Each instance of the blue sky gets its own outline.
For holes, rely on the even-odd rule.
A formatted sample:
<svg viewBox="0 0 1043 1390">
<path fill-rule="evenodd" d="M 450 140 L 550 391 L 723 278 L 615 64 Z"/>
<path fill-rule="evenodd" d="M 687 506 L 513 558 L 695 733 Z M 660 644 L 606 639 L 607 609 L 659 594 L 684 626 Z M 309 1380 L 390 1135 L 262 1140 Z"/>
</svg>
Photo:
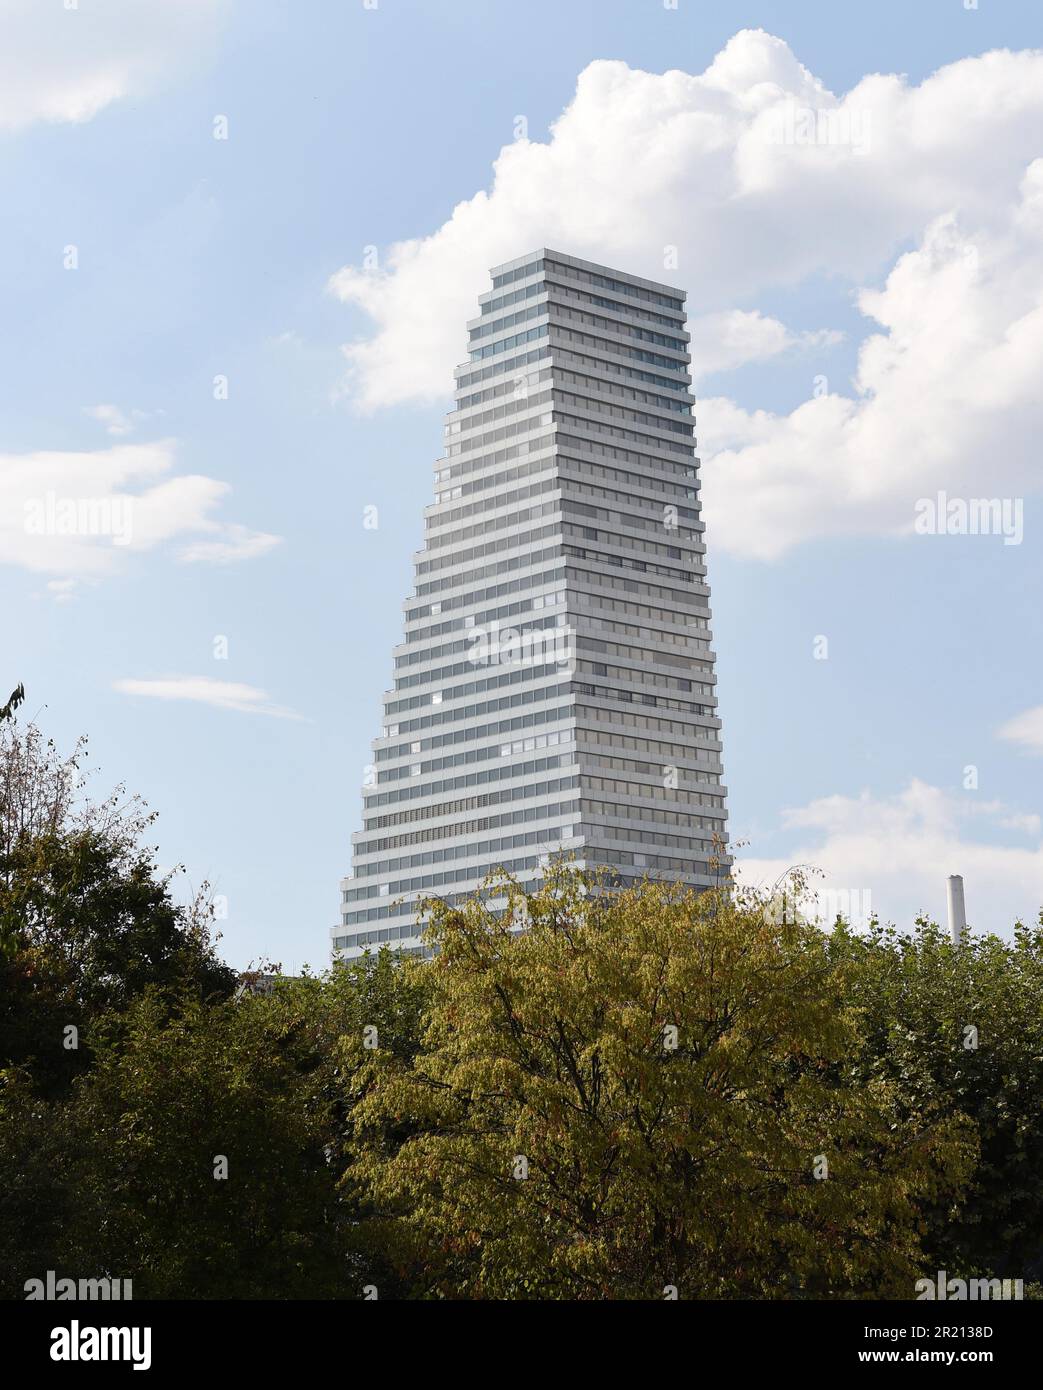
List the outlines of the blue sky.
<svg viewBox="0 0 1043 1390">
<path fill-rule="evenodd" d="M 1 263 L 0 579 L 4 614 L 1 681 L 26 683 L 27 709 L 63 745 L 88 732 L 99 788 L 124 781 L 157 809 L 160 856 L 227 900 L 222 947 L 236 966 L 265 955 L 291 968 L 325 963 L 371 738 L 376 734 L 456 362 L 488 265 L 545 244 L 687 287 L 700 350 L 697 384 L 729 806 L 750 878 L 766 882 L 796 860 L 820 863 L 836 891 L 866 892 L 885 917 L 944 911 L 944 874 L 964 871 L 971 922 L 999 931 L 1043 904 L 1038 489 L 1040 262 L 1030 230 L 1042 199 L 1041 18 L 1031 3 L 730 4 L 588 3 L 268 3 L 82 1 L 76 10 L 5 0 L 10 43 L 0 64 Z M 26 535 L 26 499 L 117 495 L 136 496 L 134 540 Z M 913 504 L 943 487 L 952 498 L 1002 498 L 1021 505 L 1024 537 L 913 533 Z M 852 131 L 811 148 L 774 145 L 757 120 L 825 108 L 853 117 Z M 872 149 L 853 150 L 864 113 L 872 115 Z"/>
</svg>

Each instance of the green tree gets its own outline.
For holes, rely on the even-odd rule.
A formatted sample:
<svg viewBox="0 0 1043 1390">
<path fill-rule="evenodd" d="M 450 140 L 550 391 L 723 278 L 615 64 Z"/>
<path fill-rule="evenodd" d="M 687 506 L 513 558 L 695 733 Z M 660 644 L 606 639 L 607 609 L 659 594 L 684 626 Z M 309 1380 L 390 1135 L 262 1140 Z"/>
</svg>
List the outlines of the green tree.
<svg viewBox="0 0 1043 1390">
<path fill-rule="evenodd" d="M 25 1280 L 53 1269 L 65 1275 L 131 1278 L 136 1298 L 360 1298 L 367 1283 L 377 1282 L 386 1297 L 405 1290 L 370 1229 L 365 1198 L 340 1184 L 341 1137 L 354 1082 L 336 1047 L 375 1035 L 397 1056 L 407 1059 L 417 1051 L 424 984 L 407 978 L 387 952 L 314 976 L 278 981 L 273 992 L 219 999 L 188 990 L 172 1007 L 169 992 L 151 988 L 96 1021 L 92 1065 L 58 1101 L 43 1100 L 22 1070 L 10 1069 L 0 1081 L 0 1170 L 13 1176 L 0 1193 L 0 1269 L 6 1297 L 20 1297 Z"/>
<path fill-rule="evenodd" d="M 412 1270 L 413 1287 L 434 1296 L 484 1298 L 659 1298 L 672 1286 L 683 1297 L 910 1297 L 922 1267 L 918 1202 L 955 1195 L 973 1160 L 973 1139 L 960 1119 L 903 1114 L 893 1080 L 855 1075 L 862 1042 L 845 997 L 846 974 L 828 958 L 823 934 L 801 922 L 778 922 L 759 900 L 721 890 L 698 896 L 651 884 L 610 895 L 561 864 L 540 892 L 528 896 L 507 879 L 459 907 L 428 903 L 434 958 L 426 968 L 432 993 L 423 1049 L 410 1059 L 377 1050 L 357 1065 L 344 1184 L 365 1189 L 396 1263 Z M 507 895 L 506 913 L 489 908 L 495 894 Z"/>
<path fill-rule="evenodd" d="M 171 875 L 159 875 L 151 848 L 141 842 L 153 819 L 138 798 L 127 798 L 121 787 L 99 804 L 85 798 L 81 764 L 87 753 L 83 742 L 66 758 L 31 725 L 23 734 L 13 723 L 0 730 L 0 929 L 6 946 L 0 958 L 0 1066 L 29 1065 L 42 1094 L 57 1095 L 90 1062 L 92 1022 L 108 1011 L 123 1009 L 148 986 L 176 995 L 191 987 L 199 996 L 231 994 L 236 975 L 215 956 L 208 905 L 202 896 L 184 907 L 171 897 Z"/>
<path fill-rule="evenodd" d="M 869 932 L 857 933 L 841 924 L 830 941 L 831 957 L 849 966 L 851 1005 L 859 1011 L 865 1043 L 858 1070 L 865 1080 L 883 1080 L 898 1087 L 905 1114 L 914 1115 L 931 1106 L 974 1121 L 981 1155 L 961 1204 L 942 1201 L 928 1207 L 925 1249 L 931 1267 L 974 1276 L 1041 1278 L 1043 1270 L 1043 915 L 1039 924 L 1029 928 L 1019 923 L 1010 942 L 991 935 L 969 935 L 956 947 L 936 924 L 920 919 L 911 935 L 875 922 Z"/>
</svg>

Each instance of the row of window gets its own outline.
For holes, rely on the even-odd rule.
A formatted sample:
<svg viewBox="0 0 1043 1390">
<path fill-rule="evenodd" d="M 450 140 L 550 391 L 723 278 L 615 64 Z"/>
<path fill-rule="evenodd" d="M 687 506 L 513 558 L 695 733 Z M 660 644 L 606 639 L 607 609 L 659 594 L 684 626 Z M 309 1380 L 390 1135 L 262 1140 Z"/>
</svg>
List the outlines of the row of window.
<svg viewBox="0 0 1043 1390">
<path fill-rule="evenodd" d="M 713 832 L 719 831 L 723 823 L 720 817 L 693 814 L 658 808 L 642 807 L 637 814 L 632 805 L 598 800 L 588 800 L 585 796 L 580 806 L 583 816 L 599 816 L 611 819 L 630 821 L 636 818 L 661 825 L 694 829 L 699 828 Z M 652 843 L 661 842 L 665 844 L 683 848 L 688 840 L 663 832 L 653 832 L 647 839 Z M 628 826 L 627 837 L 634 833 L 644 836 L 645 832 L 631 832 Z"/>
<path fill-rule="evenodd" d="M 490 356 L 494 356 L 547 336 L 549 326 L 545 323 L 533 328 L 479 348 L 472 350 L 469 355 L 470 361 L 474 362 Z"/>
<path fill-rule="evenodd" d="M 508 541 L 499 540 L 472 547 L 466 550 L 419 561 L 415 564 L 415 570 L 418 575 L 466 564 L 491 553 L 501 553 L 518 545 L 527 545 L 560 534 L 560 527 L 552 523 L 536 529 L 525 535 L 519 536 Z"/>
<path fill-rule="evenodd" d="M 580 625 L 578 630 L 582 632 L 588 628 L 592 631 L 601 631 L 644 640 L 652 639 L 661 644 L 675 646 L 690 654 L 709 653 L 710 649 L 709 641 L 696 637 L 689 632 L 680 633 L 649 628 L 648 622 L 640 626 L 612 620 L 586 613 L 578 614 Z M 652 621 L 677 624 L 680 615 L 668 613 L 664 610 L 652 609 L 651 613 L 659 615 Z M 576 609 L 585 606 L 578 600 L 585 599 L 590 607 L 597 603 L 590 595 L 576 595 Z"/>
<path fill-rule="evenodd" d="M 633 365 L 633 354 L 623 354 L 615 344 L 610 350 L 629 359 L 622 363 L 605 358 L 589 356 L 577 350 L 575 344 L 564 340 L 587 336 L 570 333 L 566 335 L 556 334 L 552 324 L 551 347 L 554 351 L 555 367 L 576 364 L 579 368 L 618 377 L 629 386 L 637 381 L 664 390 L 684 393 L 678 398 L 690 406 L 692 397 L 689 391 L 687 369 L 682 363 L 669 363 L 671 367 L 686 374 L 682 377 L 665 377 Z M 599 340 L 589 339 L 592 344 Z"/>
<path fill-rule="evenodd" d="M 498 639 L 494 637 L 480 636 L 471 640 L 448 645 L 469 652 L 468 659 L 425 671 L 395 677 L 394 684 L 395 691 L 447 680 L 489 664 L 518 665 L 528 661 L 531 670 L 538 660 L 543 665 L 553 662 L 563 668 L 569 660 L 571 649 L 568 632 L 559 632 L 559 618 L 543 626 L 533 626 L 518 634 L 517 640 L 504 634 L 499 659 L 496 650 Z M 450 691 L 442 689 L 443 699 L 453 697 Z M 514 629 L 506 629 L 505 634 L 513 633 Z"/>
<path fill-rule="evenodd" d="M 617 818 L 625 823 L 617 827 L 610 824 L 592 825 L 581 825 L 579 829 L 585 840 L 612 839 L 633 843 L 680 849 L 690 857 L 711 853 L 714 849 L 712 838 L 684 836 L 658 831 L 644 831 L 633 827 L 634 811 L 629 807 L 619 807 Z M 693 828 L 698 821 L 705 820 L 711 831 L 721 824 L 706 817 L 692 817 L 680 813 L 646 809 L 640 813 L 642 818 L 650 819 L 654 815 L 673 816 L 673 823 Z M 609 803 L 583 801 L 583 815 L 602 815 L 605 813 L 592 810 L 594 806 L 607 807 Z"/>
<path fill-rule="evenodd" d="M 416 903 L 408 904 L 397 902 L 349 914 L 344 914 L 344 922 L 350 916 L 356 924 L 363 921 L 370 922 L 410 914 L 407 921 L 392 927 L 341 935 L 334 938 L 334 944 L 337 949 L 393 943 L 399 940 L 418 937 L 422 928 L 416 924 Z M 439 896 L 443 901 L 452 907 L 473 896 L 473 889 Z M 424 947 L 400 948 L 402 954 L 431 956 L 430 948 Z M 531 879 L 518 884 L 522 891 L 529 893 L 536 892 L 540 879 Z"/>
<path fill-rule="evenodd" d="M 575 584 L 583 583 L 595 586 L 599 592 L 597 601 L 601 601 L 601 591 L 606 589 L 640 595 L 669 602 L 680 615 L 689 614 L 688 621 L 707 627 L 705 599 L 690 590 L 691 576 L 687 572 L 679 577 L 679 583 L 685 587 L 679 590 L 664 588 L 658 585 L 627 578 L 621 575 L 613 575 L 567 567 L 566 572 L 570 589 Z M 691 617 L 691 606 L 699 605 L 700 612 Z M 595 562 L 599 557 L 595 554 L 591 557 Z"/>
<path fill-rule="evenodd" d="M 504 668 L 495 675 L 463 683 L 444 691 L 434 691 L 402 700 L 386 701 L 385 714 L 390 715 L 431 705 L 441 705 L 444 700 L 455 700 L 505 686 L 561 678 L 567 674 L 561 663 L 553 662 L 538 667 L 526 668 Z M 544 698 L 556 698 L 560 693 L 559 689 L 543 689 Z"/>
<path fill-rule="evenodd" d="M 683 354 L 687 351 L 687 334 L 683 337 L 642 328 L 624 321 L 606 318 L 600 315 L 586 311 L 568 302 L 552 301 L 548 306 L 540 306 L 541 311 L 550 310 L 555 323 L 577 323 L 620 337 L 653 344 Z M 669 363 L 669 359 L 663 359 L 663 363 Z M 680 331 L 682 325 L 676 325 Z"/>
<path fill-rule="evenodd" d="M 551 380 L 553 375 L 549 365 L 544 368 L 513 376 L 494 385 L 465 396 L 457 395 L 455 406 L 456 412 L 463 412 L 490 401 L 496 400 L 509 395 L 515 397 L 522 405 L 530 388 Z M 507 369 L 511 364 L 505 364 L 502 368 L 494 369 L 498 373 Z"/>
<path fill-rule="evenodd" d="M 461 752 L 385 770 L 379 774 L 380 785 L 406 778 L 425 776 L 454 767 L 515 755 L 519 753 L 574 743 L 574 732 L 570 730 L 556 730 L 510 742 L 468 749 Z"/>
<path fill-rule="evenodd" d="M 435 476 L 436 483 L 446 482 L 452 479 L 458 479 L 469 473 L 476 473 L 505 462 L 546 452 L 550 455 L 555 443 L 555 438 L 552 433 L 536 439 L 523 441 L 491 452 L 481 457 L 470 458 L 456 461 L 450 466 L 436 471 Z"/>
<path fill-rule="evenodd" d="M 559 564 L 543 572 L 464 593 L 406 610 L 404 619 L 407 624 L 431 616 L 436 616 L 444 611 L 451 611 L 478 602 L 501 597 L 507 594 L 521 592 L 556 580 L 561 577 L 561 561 Z"/>
<path fill-rule="evenodd" d="M 593 272 L 555 262 L 547 261 L 547 270 L 553 270 L 554 274 L 573 279 L 579 283 L 610 290 L 615 293 L 672 308 L 683 315 L 685 298 L 684 293 L 678 290 L 676 297 L 660 293 L 641 286 Z"/>
<path fill-rule="evenodd" d="M 469 342 L 475 342 L 484 337 L 502 333 L 507 329 L 547 314 L 547 305 L 537 304 L 480 324 L 469 330 Z"/>
<path fill-rule="evenodd" d="M 655 430 L 679 433 L 690 437 L 694 435 L 694 421 L 685 422 L 669 420 L 630 407 L 598 401 L 589 397 L 555 389 L 551 394 L 554 405 L 594 415 L 600 419 L 610 418 L 621 419 Z"/>
<path fill-rule="evenodd" d="M 566 544 L 563 548 L 565 557 L 582 560 L 601 565 L 608 565 L 663 577 L 683 585 L 699 586 L 705 591 L 705 581 L 700 572 L 661 564 L 657 562 L 647 561 L 600 550 L 592 550 L 573 544 Z M 580 528 L 568 528 L 574 532 Z"/>
<path fill-rule="evenodd" d="M 604 480 L 628 482 L 631 476 L 618 470 L 601 468 L 576 461 L 561 459 L 557 483 L 566 495 L 573 497 L 589 496 L 613 502 L 618 507 L 635 508 L 637 504 L 656 510 L 663 524 L 669 506 L 677 517 L 701 524 L 701 512 L 698 507 L 686 506 L 682 498 L 692 501 L 698 500 L 698 490 L 647 478 L 642 479 L 639 485 L 622 492 L 598 483 L 582 481 L 582 474 Z M 661 497 L 653 498 L 643 495 L 647 491 L 658 491 Z"/>
<path fill-rule="evenodd" d="M 719 730 L 712 726 L 657 717 L 643 711 L 637 715 L 627 710 L 605 709 L 595 706 L 577 705 L 575 712 L 576 722 L 579 729 L 591 723 L 603 723 L 632 728 L 675 735 L 689 742 L 702 742 L 712 746 L 719 757 L 721 747 Z"/>
<path fill-rule="evenodd" d="M 435 849 L 359 865 L 356 869 L 356 877 L 370 877 L 437 864 L 443 864 L 462 857 L 479 857 L 534 846 L 554 847 L 555 842 L 572 837 L 574 832 L 571 825 L 545 827 L 538 830 L 519 832 L 476 843 L 450 845 Z M 371 887 L 368 892 L 344 890 L 343 901 L 362 898 L 375 895 Z M 462 871 L 456 870 L 447 878 L 458 878 Z"/>
<path fill-rule="evenodd" d="M 606 624 L 615 627 L 609 620 L 593 616 L 594 610 L 622 613 L 643 619 L 642 630 L 646 630 L 649 624 L 669 624 L 709 632 L 709 623 L 707 617 L 683 608 L 664 609 L 654 605 L 638 603 L 610 596 L 598 588 L 597 581 L 603 577 L 586 571 L 574 571 L 574 584 L 584 583 L 592 587 L 589 591 L 575 587 L 568 590 L 574 606 L 594 626 Z M 667 634 L 663 633 L 657 640 L 666 640 Z M 629 626 L 623 623 L 618 630 Z"/>
<path fill-rule="evenodd" d="M 703 786 L 720 785 L 720 775 L 704 771 L 700 773 L 671 764 L 669 769 L 659 762 L 651 763 L 643 760 L 623 758 L 612 754 L 595 754 L 586 748 L 582 753 L 581 766 L 584 772 L 590 767 L 599 767 L 619 772 L 629 773 L 652 779 L 657 786 L 665 787 L 668 791 L 677 789 L 681 784 Z M 668 770 L 675 774 L 667 780 Z"/>
<path fill-rule="evenodd" d="M 480 314 L 484 316 L 495 313 L 515 303 L 521 302 L 547 292 L 545 282 L 536 282 L 522 289 L 513 291 L 487 301 L 479 306 Z"/>
<path fill-rule="evenodd" d="M 663 559 L 681 561 L 686 557 L 698 560 L 702 550 L 686 550 L 679 546 L 662 543 L 620 532 L 603 530 L 597 527 L 566 522 L 562 524 L 561 532 L 566 541 L 575 540 L 592 541 L 621 550 L 633 551 L 642 556 L 654 555 Z M 603 563 L 615 565 L 626 562 L 607 549 L 602 556 Z M 694 562 L 690 570 L 669 569 L 665 572 L 689 575 L 700 575 L 700 570 Z M 651 563 L 634 563 L 633 568 L 648 570 Z M 678 539 L 695 539 L 681 533 L 679 528 Z M 641 529 L 635 518 L 634 529 Z M 566 553 L 572 553 L 566 544 Z M 655 572 L 664 572 L 656 568 Z"/>
<path fill-rule="evenodd" d="M 709 867 L 705 860 L 691 860 L 612 848 L 595 847 L 585 851 L 585 857 L 590 864 L 599 863 L 612 867 L 624 865 L 630 867 L 651 869 L 659 873 L 674 873 L 705 879 L 710 876 Z"/>
<path fill-rule="evenodd" d="M 377 761 L 390 760 L 482 738 L 518 732 L 547 723 L 570 718 L 572 713 L 571 706 L 566 704 L 482 725 L 466 724 L 451 731 L 426 738 L 393 745 L 377 750 L 375 756 Z"/>
<path fill-rule="evenodd" d="M 440 825 L 371 840 L 357 839 L 354 848 L 356 856 L 391 850 L 442 839 L 461 837 L 526 822 L 568 818 L 575 819 L 579 811 L 579 800 L 573 799 L 547 805 L 516 807 L 504 813 Z"/>
<path fill-rule="evenodd" d="M 589 396 L 616 397 L 655 407 L 659 410 L 691 416 L 693 405 L 692 401 L 643 390 L 630 384 L 621 384 L 555 365 L 555 370 L 546 372 L 545 377 L 553 380 L 556 387 L 571 385 L 579 387 Z"/>
<path fill-rule="evenodd" d="M 691 791 L 684 788 L 668 788 L 660 784 L 649 784 L 584 774 L 583 783 L 584 792 L 601 791 L 614 796 L 623 796 L 635 799 L 668 801 L 680 804 L 723 808 L 724 798 L 719 794 Z M 637 810 L 631 807 L 630 816 L 638 815 Z M 639 814 L 644 815 L 643 808 Z"/>
<path fill-rule="evenodd" d="M 551 347 L 579 345 L 583 347 L 589 347 L 600 355 L 621 357 L 626 361 L 641 361 L 651 367 L 661 367 L 684 374 L 683 382 L 677 380 L 677 385 L 688 387 L 688 365 L 674 357 L 663 357 L 662 353 L 650 352 L 644 347 L 628 347 L 593 334 L 585 334 L 578 328 L 566 328 L 558 316 L 551 321 L 553 332 Z"/>
<path fill-rule="evenodd" d="M 477 450 L 483 450 L 493 443 L 522 434 L 526 434 L 537 428 L 543 428 L 552 424 L 552 413 L 548 410 L 541 414 L 530 416 L 500 426 L 496 428 L 447 445 L 444 450 L 444 455 L 448 458 L 457 458 Z"/>
<path fill-rule="evenodd" d="M 560 455 L 572 452 L 588 453 L 633 464 L 642 469 L 652 468 L 661 473 L 668 473 L 696 480 L 698 460 L 693 456 L 691 462 L 683 463 L 657 457 L 653 454 L 637 452 L 618 445 L 611 445 L 599 440 L 592 440 L 559 432 L 556 440 Z"/>
<path fill-rule="evenodd" d="M 661 666 L 670 666 L 676 669 L 685 670 L 710 678 L 713 672 L 713 662 L 683 653 L 666 653 L 627 643 L 621 643 L 591 636 L 580 636 L 577 641 L 578 650 L 612 656 L 636 663 L 646 663 L 657 669 Z M 651 635 L 646 632 L 639 635 L 647 641 Z"/>
<path fill-rule="evenodd" d="M 385 724 L 382 737 L 396 737 L 400 734 L 411 733 L 426 729 L 437 728 L 501 711 L 557 698 L 563 689 L 559 684 L 549 688 L 533 688 L 469 705 L 440 709 L 437 713 Z"/>
<path fill-rule="evenodd" d="M 526 378 L 496 389 L 513 393 L 512 399 L 500 405 L 471 414 L 463 414 L 459 408 L 448 419 L 445 426 L 445 434 L 450 437 L 481 428 L 519 412 L 535 409 L 541 405 L 552 403 L 553 391 L 548 389 L 529 395 Z M 549 369 L 545 373 L 532 375 L 537 376 L 542 375 L 550 381 L 553 374 Z"/>
<path fill-rule="evenodd" d="M 545 594 L 537 594 L 510 604 L 503 605 L 442 623 L 434 624 L 405 635 L 405 643 L 410 644 L 477 626 L 481 626 L 504 619 L 556 608 L 564 608 L 566 604 L 566 593 L 565 588 Z"/>
<path fill-rule="evenodd" d="M 476 810 L 513 801 L 535 799 L 578 789 L 580 780 L 575 772 L 566 776 L 549 779 L 539 783 L 521 785 L 486 793 L 478 793 L 427 806 L 397 811 L 363 820 L 363 829 L 368 832 L 423 820 L 428 820 Z"/>
<path fill-rule="evenodd" d="M 453 870 L 417 876 L 366 889 L 350 890 L 350 901 L 364 900 L 376 896 L 390 896 L 405 893 L 422 892 L 472 877 L 479 878 L 490 872 L 501 868 L 512 874 L 540 867 L 543 858 L 540 854 L 510 860 L 501 865 L 484 866 L 474 865 L 462 866 Z M 343 925 L 350 926 L 361 920 L 358 913 L 347 912 L 342 915 Z"/>
<path fill-rule="evenodd" d="M 506 361 L 473 370 L 458 371 L 456 377 L 458 399 L 459 392 L 511 373 L 518 373 L 549 358 L 550 344 L 545 342 L 536 347 L 528 350 Z"/>
<path fill-rule="evenodd" d="M 580 430 L 586 433 L 619 439 L 638 444 L 651 455 L 666 452 L 676 453 L 687 458 L 694 458 L 694 437 L 688 445 L 654 437 L 644 432 L 631 430 L 607 423 L 601 418 L 583 418 L 555 409 L 551 417 L 555 424 L 569 430 Z"/>
<path fill-rule="evenodd" d="M 544 261 L 542 258 L 521 267 L 504 273 L 498 276 L 492 277 L 492 284 L 494 289 L 525 279 L 538 274 L 544 269 Z"/>
<path fill-rule="evenodd" d="M 560 754 L 501 767 L 493 768 L 417 785 L 409 785 L 386 792 L 364 794 L 364 813 L 368 814 L 377 807 L 401 803 L 403 801 L 525 776 L 571 766 L 573 762 L 571 754 Z"/>
<path fill-rule="evenodd" d="M 697 765 L 701 763 L 714 772 L 720 772 L 720 750 L 693 746 L 699 741 L 688 737 L 680 742 L 666 742 L 638 735 L 604 733 L 595 728 L 588 729 L 578 726 L 571 736 L 578 741 L 581 756 L 588 752 L 598 753 L 605 752 L 615 753 L 621 751 L 643 752 L 654 756 L 660 769 L 687 761 Z M 604 748 L 600 742 L 601 738 L 607 741 Z"/>
<path fill-rule="evenodd" d="M 688 679 L 671 676 L 660 672 L 610 666 L 605 663 L 580 660 L 576 664 L 577 673 L 581 675 L 593 675 L 620 681 L 623 685 L 649 685 L 662 687 L 667 689 L 710 696 L 714 693 L 712 686 Z"/>
<path fill-rule="evenodd" d="M 395 668 L 399 669 L 439 659 L 467 651 L 472 652 L 478 644 L 485 642 L 485 623 L 475 623 L 470 616 L 456 623 L 453 630 L 464 635 L 450 642 L 443 642 L 426 648 L 412 648 L 407 652 L 396 656 L 394 660 Z M 541 632 L 563 625 L 567 622 L 566 614 L 562 612 L 549 616 L 537 617 L 531 613 L 524 626 L 525 632 Z M 511 605 L 525 609 L 532 609 L 530 605 Z"/>
<path fill-rule="evenodd" d="M 427 529 L 426 545 L 430 547 L 451 544 L 455 538 L 466 538 L 470 533 L 458 524 L 468 517 L 487 516 L 489 512 L 521 503 L 534 497 L 545 496 L 560 490 L 561 484 L 555 476 L 551 475 L 540 480 L 498 495 L 489 497 L 454 508 L 450 511 L 429 516 L 426 523 Z"/>
<path fill-rule="evenodd" d="M 574 479 L 564 475 L 558 480 L 558 484 L 570 499 L 580 496 L 590 496 L 606 502 L 624 516 L 641 515 L 654 519 L 660 527 L 667 525 L 666 519 L 669 514 L 672 521 L 685 520 L 696 524 L 697 530 L 701 525 L 701 513 L 698 508 L 685 505 L 679 501 L 663 502 L 637 495 L 632 491 L 622 492 L 616 489 Z"/>
<path fill-rule="evenodd" d="M 474 538 L 479 535 L 508 530 L 513 527 L 532 522 L 546 516 L 557 515 L 560 509 L 560 500 L 555 498 L 544 503 L 496 517 L 488 517 L 469 526 L 459 526 L 436 531 L 427 536 L 425 546 L 426 552 L 430 553 Z M 501 543 L 505 546 L 528 542 L 528 537 L 523 535 Z M 557 484 L 552 481 L 549 486 L 536 491 L 557 491 Z M 476 504 L 471 511 L 481 513 L 485 511 L 481 504 Z M 452 557 L 446 557 L 449 564 L 456 563 Z"/>
<path fill-rule="evenodd" d="M 563 556 L 563 548 L 558 540 L 540 550 L 511 555 L 506 559 L 481 566 L 477 566 L 464 573 L 443 575 L 436 579 L 415 584 L 415 595 L 421 598 L 437 592 L 441 597 L 431 604 L 431 612 L 439 612 L 451 606 L 459 596 L 453 593 L 454 589 L 466 589 L 468 585 L 476 581 L 485 579 L 557 560 Z"/>
<path fill-rule="evenodd" d="M 442 489 L 438 485 L 443 479 L 443 472 L 447 480 L 452 469 L 442 470 L 435 475 L 436 489 L 434 495 L 435 506 L 503 486 L 538 473 L 552 473 L 556 470 L 557 460 L 551 448 L 543 456 L 531 457 L 522 463 L 458 483 L 454 487 Z"/>
<path fill-rule="evenodd" d="M 564 294 L 554 296 L 554 302 L 589 304 L 596 308 L 603 308 L 666 327 L 684 331 L 684 316 L 682 311 L 680 317 L 659 314 L 584 291 L 574 289 L 568 286 L 563 286 Z"/>
<path fill-rule="evenodd" d="M 578 694 L 593 698 L 630 704 L 639 704 L 651 707 L 712 716 L 715 712 L 713 705 L 681 700 L 674 697 L 646 693 L 592 683 L 576 683 L 572 688 Z"/>
<path fill-rule="evenodd" d="M 662 511 L 650 513 L 634 510 L 624 513 L 566 499 L 561 504 L 563 513 L 587 518 L 620 530 L 606 534 L 589 525 L 584 525 L 578 534 L 587 539 L 603 539 L 622 548 L 639 550 L 645 553 L 656 553 L 679 559 L 685 554 L 701 553 L 706 549 L 702 542 L 702 527 L 695 528 L 668 524 Z M 645 531 L 659 534 L 666 533 L 679 539 L 698 543 L 696 550 L 689 551 L 673 546 L 666 546 L 628 535 L 625 531 Z"/>
</svg>

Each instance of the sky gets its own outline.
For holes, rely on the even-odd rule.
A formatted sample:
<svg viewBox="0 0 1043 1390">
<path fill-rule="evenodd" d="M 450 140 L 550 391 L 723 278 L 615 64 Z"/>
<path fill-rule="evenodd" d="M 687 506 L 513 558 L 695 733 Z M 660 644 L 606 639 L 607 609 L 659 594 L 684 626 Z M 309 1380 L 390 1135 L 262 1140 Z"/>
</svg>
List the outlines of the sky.
<svg viewBox="0 0 1043 1390">
<path fill-rule="evenodd" d="M 1039 360 L 1043 351 L 1043 16 L 1032 0 L 800 2 L 409 0 L 0 0 L 0 267 L 0 699 L 21 680 L 28 713 L 65 749 L 86 732 L 97 793 L 123 782 L 158 812 L 154 841 L 183 898 L 205 881 L 218 898 L 222 951 L 232 963 L 324 967 L 386 687 L 457 364 L 490 266 L 546 246 L 683 287 L 688 295 L 730 825 L 744 882 L 769 885 L 796 863 L 816 866 L 825 904 L 909 924 L 919 911 L 944 921 L 946 875 L 963 873 L 971 926 L 1004 933 L 1043 905 Z"/>
</svg>

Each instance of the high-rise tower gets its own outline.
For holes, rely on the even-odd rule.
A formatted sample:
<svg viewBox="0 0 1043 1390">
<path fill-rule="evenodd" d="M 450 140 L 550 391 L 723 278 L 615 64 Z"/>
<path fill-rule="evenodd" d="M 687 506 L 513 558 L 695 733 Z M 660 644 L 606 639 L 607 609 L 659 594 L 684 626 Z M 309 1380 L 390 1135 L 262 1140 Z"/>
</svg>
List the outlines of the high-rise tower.
<svg viewBox="0 0 1043 1390">
<path fill-rule="evenodd" d="M 434 503 L 425 509 L 426 545 L 415 557 L 416 592 L 405 604 L 405 640 L 394 649 L 394 675 L 364 797 L 363 830 L 353 836 L 353 874 L 342 883 L 341 924 L 333 930 L 334 950 L 345 958 L 384 944 L 417 951 L 416 900 L 468 895 L 495 866 L 534 886 L 549 854 L 571 850 L 581 864 L 614 866 L 623 880 L 652 876 L 709 887 L 713 835 L 726 838 L 721 756 L 683 291 L 546 249 L 495 268 L 478 317 L 468 322 L 469 360 L 456 369 L 456 407 L 447 418 L 444 456 L 436 463 Z"/>
</svg>

